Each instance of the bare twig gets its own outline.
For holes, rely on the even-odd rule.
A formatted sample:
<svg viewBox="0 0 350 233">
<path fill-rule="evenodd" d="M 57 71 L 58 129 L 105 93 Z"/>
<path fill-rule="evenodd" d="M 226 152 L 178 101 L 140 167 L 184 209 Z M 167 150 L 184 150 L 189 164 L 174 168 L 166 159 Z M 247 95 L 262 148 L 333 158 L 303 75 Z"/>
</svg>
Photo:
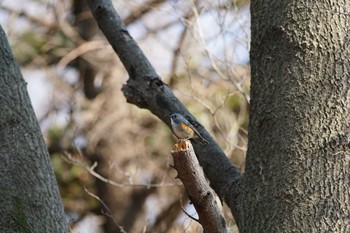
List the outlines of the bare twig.
<svg viewBox="0 0 350 233">
<path fill-rule="evenodd" d="M 181 208 L 184 213 L 191 219 L 200 224 L 199 220 L 195 218 L 191 215 L 183 208 Z"/>
<path fill-rule="evenodd" d="M 139 7 L 132 10 L 132 12 L 123 20 L 125 25 L 128 25 L 139 19 L 150 11 L 155 8 L 159 5 L 165 1 L 166 0 L 151 0 L 147 2 L 146 2 Z"/>
<path fill-rule="evenodd" d="M 195 4 L 196 3 L 192 3 L 192 8 L 194 16 L 196 19 L 196 23 L 198 31 L 199 38 L 199 42 L 205 50 L 210 61 L 212 67 L 219 76 L 221 79 L 230 81 L 235 87 L 244 97 L 249 104 L 250 100 L 250 97 L 247 92 L 243 89 L 240 83 L 234 81 L 230 78 L 227 77 L 220 69 L 215 60 L 213 55 L 207 48 L 207 47 L 202 27 L 200 23 L 199 17 L 199 13 Z"/>
<path fill-rule="evenodd" d="M 181 212 L 182 207 L 183 205 L 188 203 L 188 198 L 184 190 L 182 190 L 180 196 L 180 200 L 176 199 L 165 208 L 163 209 L 161 213 L 159 213 L 155 222 L 151 228 L 148 232 L 168 232 L 170 227 L 172 226 L 172 224 L 177 218 Z"/>
<path fill-rule="evenodd" d="M 78 57 L 90 51 L 98 49 L 105 48 L 106 46 L 105 42 L 103 41 L 89 41 L 91 42 L 86 42 L 77 47 L 61 58 L 62 59 L 58 62 L 57 66 L 59 70 L 63 69 L 65 66 Z"/>
<path fill-rule="evenodd" d="M 38 15 L 34 15 L 30 14 L 24 10 L 16 9 L 6 5 L 7 4 L 1 4 L 0 7 L 2 9 L 9 12 L 10 13 L 15 14 L 19 16 L 23 16 L 24 17 L 35 24 L 37 24 L 45 27 L 48 29 L 56 28 L 59 26 L 53 22 L 51 22 L 42 17 L 41 17 Z"/>
<path fill-rule="evenodd" d="M 128 233 L 123 229 L 123 227 L 118 224 L 117 221 L 112 214 L 110 210 L 103 200 L 102 200 L 96 195 L 92 193 L 85 187 L 84 186 L 84 191 L 90 196 L 94 198 L 100 202 L 103 207 L 107 212 L 106 214 L 103 210 L 102 212 L 104 215 L 111 218 L 116 226 L 119 228 L 120 232 L 124 233 Z"/>
<path fill-rule="evenodd" d="M 174 83 L 176 72 L 177 67 L 180 55 L 181 55 L 181 50 L 185 41 L 185 40 L 187 33 L 188 28 L 185 24 L 184 26 L 181 33 L 180 34 L 177 48 L 175 49 L 172 61 L 172 65 L 171 69 L 170 76 L 169 86 L 172 86 Z M 187 20 L 190 19 L 190 16 L 187 16 Z"/>
<path fill-rule="evenodd" d="M 99 180 L 106 183 L 118 188 L 132 187 L 137 188 L 146 188 L 148 189 L 156 187 L 170 187 L 179 186 L 182 184 L 170 183 L 162 183 L 164 182 L 158 183 L 143 184 L 133 183 L 119 183 L 109 179 L 96 172 L 95 169 L 98 165 L 98 162 L 94 162 L 94 164 L 90 166 L 81 161 L 74 159 L 73 158 L 71 154 L 67 152 L 64 152 L 65 157 L 63 157 L 66 161 L 70 163 L 78 166 L 83 167 L 93 176 Z"/>
</svg>

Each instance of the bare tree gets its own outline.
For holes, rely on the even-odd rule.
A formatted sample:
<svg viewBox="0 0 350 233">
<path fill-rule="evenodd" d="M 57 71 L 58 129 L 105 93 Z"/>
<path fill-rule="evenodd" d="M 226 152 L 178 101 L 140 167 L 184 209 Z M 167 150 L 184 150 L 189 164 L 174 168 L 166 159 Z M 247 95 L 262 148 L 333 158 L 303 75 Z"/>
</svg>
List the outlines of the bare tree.
<svg viewBox="0 0 350 233">
<path fill-rule="evenodd" d="M 176 1 L 150 0 L 138 5 L 130 1 L 113 2 L 121 9 L 122 19 L 118 17 L 109 1 L 88 1 L 98 24 L 117 53 L 129 74 L 129 80 L 122 87 L 124 73 L 119 62 L 105 41 L 100 39 L 81 1 L 77 0 L 73 5 L 76 22 L 73 26 L 66 22 L 64 6 L 68 1 L 57 1 L 46 6 L 55 17 L 38 17 L 25 10 L 0 6 L 13 15 L 24 17 L 41 29 L 30 33 L 30 39 L 37 38 L 33 50 L 21 49 L 26 37 L 12 40 L 14 52 L 27 52 L 20 61 L 22 66 L 33 65 L 54 74 L 55 91 L 60 93 L 40 121 L 44 122 L 55 111 L 68 110 L 68 122 L 60 131 L 58 137 L 48 132 L 48 146 L 56 167 L 56 171 L 67 210 L 89 215 L 92 211 L 99 216 L 102 209 L 91 200 L 91 196 L 103 203 L 103 214 L 111 218 L 104 227 L 106 232 L 158 232 L 164 232 L 176 227 L 182 232 L 186 228 L 177 222 L 181 209 L 187 207 L 187 199 L 180 185 L 175 181 L 166 156 L 174 140 L 167 129 L 149 113 L 125 105 L 121 88 L 128 102 L 149 110 L 169 126 L 169 114 L 176 112 L 186 115 L 209 142 L 209 146 L 192 145 L 214 192 L 228 205 L 236 222 L 225 216 L 230 227 L 237 223 L 241 232 L 349 232 L 349 114 L 349 68 L 346 59 L 349 55 L 348 17 L 349 5 L 344 1 L 253 1 L 251 5 L 252 19 L 251 66 L 252 74 L 251 103 L 247 83 L 250 77 L 248 65 L 236 65 L 228 59 L 219 60 L 205 47 L 208 39 L 198 23 L 201 16 L 216 15 L 225 39 L 239 35 L 225 28 L 227 15 L 239 22 L 238 6 L 247 1 Z M 58 203 L 58 194 L 49 164 L 42 140 L 32 136 L 36 123 L 28 108 L 27 97 L 22 79 L 8 78 L 13 71 L 20 76 L 17 68 L 13 68 L 11 59 L 1 50 L 2 81 L 8 81 L 1 86 L 1 127 L 3 135 L 1 155 L 5 157 L 2 169 L 1 194 L 12 192 L 15 184 L 22 202 L 17 198 L 12 199 L 7 195 L 1 195 L 1 206 L 11 206 L 15 209 L 1 209 L 6 224 L 10 223 L 14 232 L 27 231 L 33 216 L 46 222 L 44 231 L 55 232 L 48 219 L 54 215 L 29 215 L 28 211 L 40 209 L 38 203 Z M 173 52 L 169 73 L 160 78 L 122 23 L 147 31 L 137 39 L 142 48 L 144 39 L 151 37 L 156 41 L 157 53 L 160 45 L 175 42 L 167 48 Z M 210 118 L 206 123 L 200 115 L 199 121 L 206 126 L 207 132 L 171 92 L 181 98 L 188 95 L 191 103 L 195 100 Z M 61 72 L 76 66 L 81 60 L 77 82 L 60 79 L 61 73 L 54 72 L 57 60 Z M 249 148 L 245 165 L 243 160 L 246 149 L 246 117 L 248 106 L 250 111 Z M 218 105 L 198 97 L 196 91 L 208 93 L 208 99 L 223 98 L 219 93 L 225 92 L 226 98 Z M 77 137 L 86 141 L 80 153 L 75 154 L 74 143 Z M 165 35 L 172 26 L 179 29 L 176 37 L 169 39 Z M 57 159 L 68 153 L 71 165 L 64 162 L 57 168 Z M 80 180 L 78 186 L 64 184 L 66 177 Z M 228 138 L 225 130 L 231 128 L 236 137 Z M 199 53 L 191 51 L 195 42 L 202 49 Z M 216 109 L 230 103 L 230 109 L 221 112 Z M 35 190 L 31 202 L 22 197 L 30 194 Z M 62 210 L 57 209 L 58 221 L 63 220 Z M 154 17 L 158 12 L 169 13 L 161 18 Z M 202 89 L 193 83 L 203 81 Z M 239 43 L 232 43 L 226 53 Z M 81 169 L 74 177 L 72 170 Z M 235 74 L 237 66 L 243 72 Z M 46 197 L 40 202 L 36 196 Z M 241 99 L 237 110 L 236 99 Z M 219 121 L 216 117 L 219 112 L 222 117 Z M 148 219 L 151 215 L 155 217 L 153 222 Z M 9 150 L 14 156 L 7 158 Z M 22 131 L 18 135 L 9 133 Z M 14 170 L 19 166 L 26 169 Z M 33 145 L 40 145 L 38 151 Z M 88 186 L 85 193 L 82 186 Z M 207 65 L 195 61 L 205 61 Z M 54 194 L 47 198 L 46 193 Z"/>
</svg>

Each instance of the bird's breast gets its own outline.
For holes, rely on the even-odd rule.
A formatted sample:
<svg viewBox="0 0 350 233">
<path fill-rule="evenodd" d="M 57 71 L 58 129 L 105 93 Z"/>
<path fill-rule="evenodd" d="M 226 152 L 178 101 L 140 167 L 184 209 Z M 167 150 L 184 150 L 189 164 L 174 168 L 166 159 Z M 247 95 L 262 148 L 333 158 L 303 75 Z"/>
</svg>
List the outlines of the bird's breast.
<svg viewBox="0 0 350 233">
<path fill-rule="evenodd" d="M 188 139 L 192 138 L 194 133 L 192 129 L 190 127 L 183 123 L 182 122 L 178 124 L 172 122 L 172 128 L 174 133 L 178 138 L 183 139 Z"/>
</svg>

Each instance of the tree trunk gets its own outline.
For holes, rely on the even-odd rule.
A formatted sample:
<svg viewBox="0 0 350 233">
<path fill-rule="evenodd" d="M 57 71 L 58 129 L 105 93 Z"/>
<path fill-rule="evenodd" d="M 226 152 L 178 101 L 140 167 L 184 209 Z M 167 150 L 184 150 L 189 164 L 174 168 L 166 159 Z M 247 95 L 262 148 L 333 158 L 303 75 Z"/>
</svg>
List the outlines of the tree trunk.
<svg viewBox="0 0 350 233">
<path fill-rule="evenodd" d="M 50 159 L 26 89 L 26 84 L 21 75 L 19 68 L 12 55 L 5 34 L 0 26 L 0 112 L 0 215 L 0 224 L 1 232 L 11 233 L 14 232 L 52 232 L 59 233 L 68 231 L 62 204 L 57 185 L 50 162 Z"/>
<path fill-rule="evenodd" d="M 350 106 L 349 89 L 350 83 L 349 48 L 349 15 L 341 13 L 350 8 L 350 2 L 330 0 L 312 1 L 281 0 L 259 1 L 254 0 L 251 6 L 252 22 L 251 63 L 252 74 L 249 140 L 246 168 L 246 173 L 242 182 L 242 189 L 238 202 L 239 224 L 240 232 L 350 232 L 350 178 L 349 111 Z"/>
</svg>

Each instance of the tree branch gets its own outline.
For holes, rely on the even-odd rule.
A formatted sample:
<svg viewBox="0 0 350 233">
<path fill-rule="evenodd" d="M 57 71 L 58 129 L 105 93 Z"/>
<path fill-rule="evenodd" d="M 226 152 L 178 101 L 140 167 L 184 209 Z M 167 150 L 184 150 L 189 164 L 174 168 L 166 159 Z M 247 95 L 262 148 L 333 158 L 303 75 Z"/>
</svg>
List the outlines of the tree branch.
<svg viewBox="0 0 350 233">
<path fill-rule="evenodd" d="M 141 108 L 149 109 L 152 113 L 158 117 L 170 127 L 170 121 L 169 117 L 172 113 L 177 112 L 188 117 L 190 121 L 198 130 L 201 134 L 210 143 L 204 147 L 198 143 L 193 146 L 198 156 L 198 159 L 209 181 L 211 186 L 221 199 L 224 199 L 234 213 L 235 205 L 233 193 L 238 193 L 238 181 L 240 178 L 240 174 L 238 170 L 229 160 L 214 140 L 204 128 L 203 126 L 198 123 L 185 107 L 174 95 L 167 85 L 164 84 L 148 60 L 128 32 L 120 17 L 115 10 L 110 0 L 86 0 L 100 28 L 115 51 L 129 74 L 129 78 L 126 84 L 121 88 L 128 102 L 136 105 Z"/>
<path fill-rule="evenodd" d="M 175 148 L 171 152 L 174 162 L 174 167 L 178 173 L 178 177 L 183 183 L 188 195 L 198 214 L 199 218 L 198 220 L 194 218 L 185 212 L 189 217 L 195 221 L 198 221 L 202 226 L 205 232 L 216 233 L 214 232 L 223 233 L 228 232 L 225 220 L 213 193 L 208 184 L 205 178 L 202 168 L 201 168 L 197 159 L 191 143 L 187 140 L 175 144 Z"/>
</svg>

